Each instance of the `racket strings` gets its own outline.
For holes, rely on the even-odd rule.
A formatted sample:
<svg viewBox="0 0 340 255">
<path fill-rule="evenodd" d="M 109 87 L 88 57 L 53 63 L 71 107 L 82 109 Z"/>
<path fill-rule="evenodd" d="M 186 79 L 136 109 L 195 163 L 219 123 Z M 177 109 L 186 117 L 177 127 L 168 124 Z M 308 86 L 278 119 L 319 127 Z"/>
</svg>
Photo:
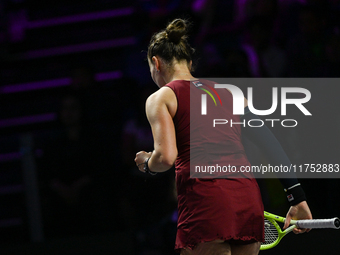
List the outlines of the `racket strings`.
<svg viewBox="0 0 340 255">
<path fill-rule="evenodd" d="M 264 222 L 265 237 L 265 241 L 261 243 L 265 245 L 273 243 L 277 240 L 279 236 L 278 232 L 276 228 L 269 220 L 265 219 Z"/>
</svg>

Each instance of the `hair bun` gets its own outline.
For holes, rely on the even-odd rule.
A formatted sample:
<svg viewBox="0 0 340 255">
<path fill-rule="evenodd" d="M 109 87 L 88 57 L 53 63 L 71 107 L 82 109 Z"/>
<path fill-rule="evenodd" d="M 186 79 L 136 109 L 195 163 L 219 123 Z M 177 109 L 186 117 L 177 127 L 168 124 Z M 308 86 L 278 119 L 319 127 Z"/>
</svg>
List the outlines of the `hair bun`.
<svg viewBox="0 0 340 255">
<path fill-rule="evenodd" d="M 184 35 L 186 35 L 187 29 L 187 25 L 185 20 L 181 19 L 175 19 L 168 25 L 165 31 L 166 31 L 169 41 L 174 42 L 172 43 L 178 44 L 181 40 Z"/>
</svg>

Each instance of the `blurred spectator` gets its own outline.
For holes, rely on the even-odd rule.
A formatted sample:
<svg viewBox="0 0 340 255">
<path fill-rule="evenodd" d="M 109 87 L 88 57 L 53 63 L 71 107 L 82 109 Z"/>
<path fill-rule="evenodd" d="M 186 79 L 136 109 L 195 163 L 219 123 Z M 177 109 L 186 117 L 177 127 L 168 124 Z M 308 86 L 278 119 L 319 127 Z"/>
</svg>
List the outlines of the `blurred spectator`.
<svg viewBox="0 0 340 255">
<path fill-rule="evenodd" d="M 204 65 L 199 65 L 199 66 L 198 70 L 195 70 L 195 74 L 196 73 L 201 77 L 225 77 L 226 73 L 226 68 L 225 61 L 214 43 L 210 42 L 204 45 L 202 54 L 202 58 L 206 60 L 203 64 Z"/>
<path fill-rule="evenodd" d="M 111 93 L 111 91 L 107 91 L 96 81 L 95 72 L 92 66 L 84 64 L 77 64 L 71 71 L 71 84 L 69 90 L 69 92 L 75 95 L 79 99 L 84 113 L 86 113 L 86 125 L 87 129 L 100 138 L 103 145 L 107 150 L 107 155 L 110 155 L 111 165 L 118 161 L 119 153 L 117 146 L 112 146 L 120 141 L 119 137 L 119 133 L 121 129 L 121 118 L 119 108 L 121 103 L 121 99 L 119 93 Z M 114 169 L 111 169 L 112 173 L 119 171 L 119 165 L 116 163 Z"/>
<path fill-rule="evenodd" d="M 143 23 L 149 25 L 149 32 L 152 34 L 157 31 L 162 27 L 174 17 L 179 17 L 177 16 L 185 15 L 185 13 L 188 9 L 188 3 L 178 0 L 139 0 L 137 6 L 141 12 L 147 13 L 148 22 L 143 21 Z"/>
<path fill-rule="evenodd" d="M 313 77 L 318 76 L 318 70 L 325 60 L 325 45 L 327 41 L 326 25 L 324 13 L 314 7 L 306 6 L 299 12 L 299 33 L 289 41 L 287 49 L 289 64 L 288 62 L 289 69 L 288 73 L 290 77 Z"/>
<path fill-rule="evenodd" d="M 248 37 L 249 42 L 244 44 L 243 47 L 247 53 L 250 60 L 250 64 L 251 68 L 252 76 L 257 77 L 283 77 L 286 72 L 286 59 L 285 52 L 274 44 L 272 40 L 273 38 L 273 21 L 271 17 L 265 16 L 255 16 L 249 20 L 248 24 L 249 38 Z"/>
<path fill-rule="evenodd" d="M 247 54 L 242 50 L 240 49 L 229 49 L 225 54 L 226 64 L 226 68 L 225 77 L 241 77 L 245 78 L 247 77 L 251 77 L 250 65 Z"/>
<path fill-rule="evenodd" d="M 95 233 L 113 228 L 112 220 L 117 220 L 115 223 L 119 222 L 119 210 L 114 210 L 110 211 L 110 203 L 118 201 L 109 199 L 110 192 L 108 187 L 111 185 L 109 176 L 107 172 L 111 170 L 105 156 L 106 149 L 101 142 L 100 138 L 90 131 L 86 124 L 86 115 L 81 101 L 78 96 L 71 93 L 64 96 L 61 102 L 60 116 L 61 129 L 60 134 L 51 141 L 46 144 L 40 170 L 42 193 L 42 202 L 45 232 L 47 237 L 54 237 Z"/>
<path fill-rule="evenodd" d="M 234 28 L 232 23 L 233 17 L 233 1 L 227 1 L 205 0 L 193 0 L 191 6 L 191 11 L 194 23 L 196 28 L 193 34 L 195 37 L 195 43 L 194 43 L 199 50 L 205 46 L 206 41 L 211 41 L 223 43 L 224 42 L 223 38 L 227 37 L 226 31 L 231 32 Z M 230 41 L 230 33 L 228 36 Z"/>
<path fill-rule="evenodd" d="M 98 87 L 95 80 L 95 73 L 92 67 L 87 65 L 76 65 L 71 71 L 71 78 L 70 91 L 77 95 L 82 104 L 87 115 L 88 120 L 88 124 L 97 125 L 102 122 L 107 114 L 105 106 L 106 101 L 102 100 L 102 96 Z"/>
<path fill-rule="evenodd" d="M 110 94 L 106 93 L 105 92 L 104 88 L 99 85 L 96 81 L 95 76 L 95 72 L 92 66 L 84 64 L 77 64 L 71 71 L 71 78 L 70 91 L 78 96 L 84 108 L 84 110 L 87 114 L 87 118 L 88 124 L 97 129 L 97 131 L 105 131 L 102 129 L 108 129 L 108 125 L 110 125 L 115 122 L 118 111 L 114 106 L 115 98 L 112 98 Z M 112 126 L 110 126 L 110 130 L 112 130 Z"/>
<path fill-rule="evenodd" d="M 234 0 L 234 21 L 232 22 L 244 25 L 251 19 L 256 16 L 264 16 L 272 20 L 273 22 L 276 18 L 278 13 L 279 7 L 279 5 L 278 0 L 244 0 L 238 1 Z"/>
<path fill-rule="evenodd" d="M 236 2 L 235 9 L 236 10 L 235 19 L 236 22 L 241 20 L 245 21 L 255 16 L 263 16 L 270 17 L 274 20 L 277 14 L 278 10 L 278 0 L 243 0 L 239 1 L 234 1 Z"/>
<path fill-rule="evenodd" d="M 323 66 L 321 66 L 320 75 L 323 77 L 340 77 L 340 33 L 339 28 L 335 28 L 335 33 L 329 40 L 326 44 L 326 49 L 325 55 L 326 53 L 326 58 L 325 62 Z"/>
</svg>

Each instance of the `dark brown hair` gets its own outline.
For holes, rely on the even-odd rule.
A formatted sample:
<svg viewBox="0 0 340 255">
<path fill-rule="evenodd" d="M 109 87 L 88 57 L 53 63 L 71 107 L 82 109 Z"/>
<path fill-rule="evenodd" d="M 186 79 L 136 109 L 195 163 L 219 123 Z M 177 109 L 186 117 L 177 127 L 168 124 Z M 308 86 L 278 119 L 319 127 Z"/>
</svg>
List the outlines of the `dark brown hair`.
<svg viewBox="0 0 340 255">
<path fill-rule="evenodd" d="M 192 59 L 192 54 L 194 53 L 194 49 L 190 46 L 187 40 L 188 36 L 187 35 L 188 21 L 181 19 L 176 19 L 169 23 L 165 30 L 162 31 L 153 35 L 150 41 L 148 49 L 148 58 L 151 62 L 152 57 L 157 55 L 164 60 L 167 64 L 171 65 L 175 58 L 178 62 L 185 60 L 189 64 Z"/>
</svg>

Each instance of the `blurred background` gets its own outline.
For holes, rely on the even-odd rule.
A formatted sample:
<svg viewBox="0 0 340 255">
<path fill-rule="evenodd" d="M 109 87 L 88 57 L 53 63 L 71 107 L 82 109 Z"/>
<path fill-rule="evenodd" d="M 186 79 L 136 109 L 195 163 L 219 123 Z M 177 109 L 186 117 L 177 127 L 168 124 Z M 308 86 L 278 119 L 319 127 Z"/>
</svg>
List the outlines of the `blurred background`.
<svg viewBox="0 0 340 255">
<path fill-rule="evenodd" d="M 134 161 L 135 153 L 141 150 L 151 151 L 153 147 L 152 134 L 145 116 L 144 106 L 146 98 L 157 89 L 150 76 L 146 55 L 148 43 L 153 33 L 162 29 L 174 18 L 181 17 L 191 21 L 190 42 L 196 50 L 194 77 L 340 77 L 340 0 L 334 0 L 158 0 L 74 0 L 70 1 L 0 0 L 0 254 L 127 254 L 146 255 L 173 254 L 177 217 L 173 170 L 151 177 L 137 171 Z M 339 163 L 340 125 L 338 96 L 340 88 L 336 86 L 329 89 L 324 87 L 308 88 L 308 84 L 301 84 L 303 88 L 311 89 L 312 99 L 307 108 L 313 113 L 314 118 L 300 121 L 297 128 L 286 130 L 273 130 L 294 164 L 313 163 Z M 300 236 L 287 236 L 281 245 L 262 254 L 339 254 L 339 232 L 319 230 Z M 302 179 L 303 184 L 314 218 L 340 217 L 340 179 Z M 266 210 L 284 216 L 289 206 L 278 180 L 259 180 Z M 271 103 L 271 87 L 259 87 L 261 92 L 254 100 L 259 108 L 266 107 L 267 99 Z M 245 140 L 247 152 L 252 163 L 265 162 L 264 158 L 252 144 Z"/>
</svg>

